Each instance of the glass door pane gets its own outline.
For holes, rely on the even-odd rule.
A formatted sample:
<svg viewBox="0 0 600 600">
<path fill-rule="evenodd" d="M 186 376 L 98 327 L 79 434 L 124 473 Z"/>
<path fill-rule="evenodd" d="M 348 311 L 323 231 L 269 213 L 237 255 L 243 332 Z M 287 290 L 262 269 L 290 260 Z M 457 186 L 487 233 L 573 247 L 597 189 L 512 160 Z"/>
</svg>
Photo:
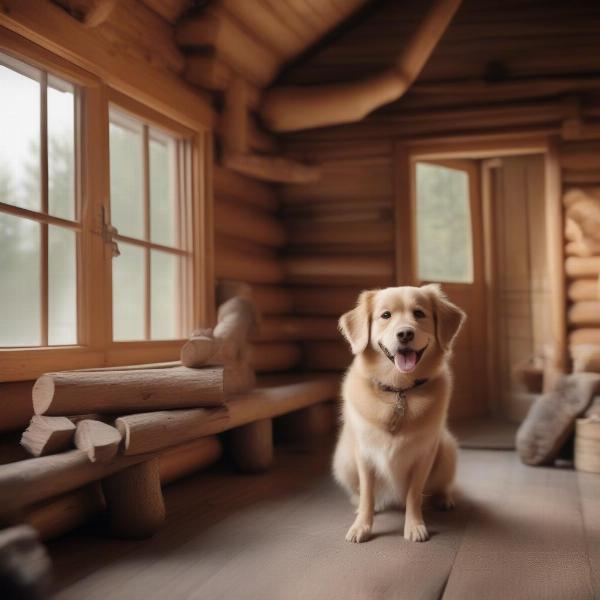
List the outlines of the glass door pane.
<svg viewBox="0 0 600 600">
<path fill-rule="evenodd" d="M 419 280 L 424 281 L 467 283 L 473 282 L 473 266 L 469 182 L 469 176 L 465 171 L 419 161 L 416 165 L 417 270 Z"/>
</svg>

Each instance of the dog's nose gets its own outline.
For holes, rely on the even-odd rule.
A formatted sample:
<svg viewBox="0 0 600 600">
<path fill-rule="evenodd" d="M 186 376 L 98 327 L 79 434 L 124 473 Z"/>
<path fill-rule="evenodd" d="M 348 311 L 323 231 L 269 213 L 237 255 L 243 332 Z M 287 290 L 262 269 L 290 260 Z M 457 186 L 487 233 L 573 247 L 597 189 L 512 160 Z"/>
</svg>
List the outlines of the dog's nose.
<svg viewBox="0 0 600 600">
<path fill-rule="evenodd" d="M 411 328 L 404 328 L 400 330 L 399 330 L 397 334 L 397 336 L 400 342 L 405 344 L 411 342 L 414 338 L 414 330 Z"/>
</svg>

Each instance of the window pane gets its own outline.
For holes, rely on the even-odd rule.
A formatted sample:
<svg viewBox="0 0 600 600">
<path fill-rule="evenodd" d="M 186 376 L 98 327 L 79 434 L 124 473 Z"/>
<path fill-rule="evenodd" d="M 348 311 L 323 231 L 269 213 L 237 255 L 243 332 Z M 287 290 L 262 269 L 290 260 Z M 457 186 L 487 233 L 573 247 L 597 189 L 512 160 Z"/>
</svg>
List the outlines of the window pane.
<svg viewBox="0 0 600 600">
<path fill-rule="evenodd" d="M 463 171 L 425 163 L 416 164 L 418 267 L 418 276 L 420 280 L 428 281 L 468 283 L 473 281 L 471 241 L 471 222 L 469 196 L 469 179 L 467 173 Z"/>
<path fill-rule="evenodd" d="M 76 242 L 76 233 L 62 227 L 48 226 L 48 243 L 49 247 L 48 260 L 48 310 L 49 314 L 48 331 L 48 341 L 50 345 L 65 345 L 77 343 L 77 299 Z"/>
<path fill-rule="evenodd" d="M 150 196 L 151 242 L 172 246 L 177 245 L 176 232 L 175 174 L 176 146 L 175 141 L 165 135 L 161 138 L 151 135 L 149 144 L 150 168 Z"/>
<path fill-rule="evenodd" d="M 111 111 L 111 120 L 109 133 L 110 139 L 110 182 L 111 204 L 111 222 L 118 230 L 120 234 L 141 239 L 144 237 L 143 165 L 143 136 L 141 126 L 131 119 L 119 116 L 119 123 L 112 122 L 115 114 Z"/>
<path fill-rule="evenodd" d="M 0 304 L 0 346 L 34 346 L 41 344 L 40 255 L 40 235 L 41 225 L 36 222 L 6 214 L 0 212 L 0 279 L 1 283 Z"/>
<path fill-rule="evenodd" d="M 40 85 L 38 81 L 0 64 L 0 201 L 33 210 L 41 210 L 40 190 Z M 23 70 L 39 78 L 39 72 L 23 65 Z"/>
<path fill-rule="evenodd" d="M 145 339 L 145 317 L 144 313 L 145 299 L 145 252 L 143 248 L 119 242 L 120 256 L 114 258 L 112 262 L 113 284 L 113 339 L 119 341 Z"/>
<path fill-rule="evenodd" d="M 73 86 L 49 75 L 48 82 L 47 104 L 48 114 L 48 135 L 49 213 L 55 216 L 71 220 L 75 219 L 75 142 L 74 134 L 75 120 L 74 91 Z"/>
<path fill-rule="evenodd" d="M 152 339 L 171 339 L 180 337 L 179 325 L 178 276 L 181 258 L 175 255 L 153 250 L 151 254 L 151 335 Z"/>
</svg>

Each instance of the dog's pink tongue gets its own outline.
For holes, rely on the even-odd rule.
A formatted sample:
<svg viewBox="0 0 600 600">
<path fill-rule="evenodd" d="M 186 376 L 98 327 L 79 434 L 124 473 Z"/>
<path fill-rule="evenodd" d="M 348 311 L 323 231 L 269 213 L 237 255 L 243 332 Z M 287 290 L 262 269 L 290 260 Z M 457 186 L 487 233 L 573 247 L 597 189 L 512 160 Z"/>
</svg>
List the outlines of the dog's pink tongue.
<svg viewBox="0 0 600 600">
<path fill-rule="evenodd" d="M 416 366 L 417 362 L 417 353 L 414 351 L 410 351 L 408 352 L 399 352 L 395 354 L 394 361 L 396 367 L 399 371 L 404 372 L 410 372 L 414 370 Z"/>
</svg>

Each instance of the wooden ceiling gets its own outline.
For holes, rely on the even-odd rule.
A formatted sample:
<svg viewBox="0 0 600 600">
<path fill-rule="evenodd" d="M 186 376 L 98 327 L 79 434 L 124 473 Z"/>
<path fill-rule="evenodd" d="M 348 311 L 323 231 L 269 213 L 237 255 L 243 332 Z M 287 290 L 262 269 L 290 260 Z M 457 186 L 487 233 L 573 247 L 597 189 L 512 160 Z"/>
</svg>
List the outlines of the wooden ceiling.
<svg viewBox="0 0 600 600">
<path fill-rule="evenodd" d="M 186 78 L 209 89 L 224 89 L 233 75 L 240 75 L 249 83 L 259 88 L 269 85 L 284 67 L 363 6 L 369 0 L 214 0 L 202 8 L 185 13 L 188 2 L 180 0 L 170 0 L 169 19 L 180 10 L 186 14 L 176 16 L 175 37 L 177 43 L 187 54 Z M 166 17 L 167 11 L 159 0 L 143 1 Z"/>
<path fill-rule="evenodd" d="M 382 111 L 427 105 L 441 105 L 526 97 L 535 94 L 543 96 L 581 88 L 581 79 L 591 80 L 582 85 L 597 87 L 600 76 L 600 2 L 593 0 L 465 0 L 412 88 L 405 96 Z M 391 65 L 402 41 L 415 29 L 429 3 L 421 0 L 388 0 L 380 3 L 362 20 L 294 67 L 285 71 L 279 78 L 280 83 L 294 85 L 308 85 L 361 78 Z"/>
<path fill-rule="evenodd" d="M 53 0 L 89 26 L 118 52 L 149 62 L 152 66 L 176 73 L 200 90 L 224 93 L 238 77 L 247 83 L 247 106 L 252 112 L 260 110 L 262 90 L 296 85 L 309 86 L 363 80 L 392 67 L 404 45 L 419 28 L 427 11 L 441 0 L 244 0 Z M 408 117 L 415 110 L 549 98 L 562 99 L 585 92 L 589 95 L 600 93 L 600 2 L 596 0 L 464 0 L 411 88 L 399 99 L 376 111 L 378 119 L 404 111 Z M 253 117 L 248 122 L 256 130 L 251 134 L 254 146 L 264 143 Z M 85 19 L 90 15 L 101 19 L 93 25 Z"/>
</svg>

